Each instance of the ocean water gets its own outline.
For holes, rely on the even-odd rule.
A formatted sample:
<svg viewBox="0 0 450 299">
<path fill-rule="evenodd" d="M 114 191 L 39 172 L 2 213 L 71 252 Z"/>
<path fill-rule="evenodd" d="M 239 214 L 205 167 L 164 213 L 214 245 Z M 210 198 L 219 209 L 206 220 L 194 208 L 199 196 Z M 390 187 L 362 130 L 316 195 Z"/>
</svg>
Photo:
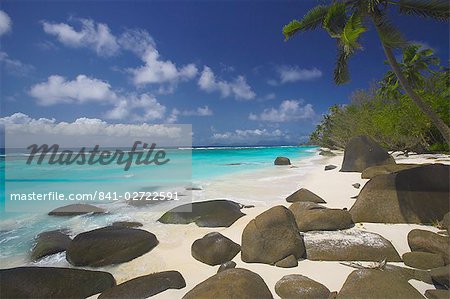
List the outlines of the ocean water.
<svg viewBox="0 0 450 299">
<path fill-rule="evenodd" d="M 202 187 L 207 185 L 209 181 L 236 173 L 253 171 L 273 166 L 274 159 L 278 156 L 284 156 L 294 159 L 308 158 L 316 154 L 316 147 L 306 146 L 285 146 L 283 147 L 212 147 L 181 149 L 174 150 L 167 154 L 178 162 L 167 166 L 164 170 L 157 172 L 149 171 L 149 167 L 141 166 L 132 166 L 129 171 L 124 171 L 122 166 L 115 164 L 103 166 L 95 165 L 85 168 L 74 165 L 68 165 L 63 167 L 46 169 L 41 167 L 36 169 L 24 163 L 25 157 L 14 157 L 5 164 L 5 155 L 0 161 L 1 188 L 0 199 L 0 269 L 21 264 L 29 264 L 28 256 L 36 235 L 44 231 L 59 229 L 68 230 L 72 236 L 84 231 L 108 225 L 115 221 L 139 220 L 154 222 L 162 210 L 166 210 L 171 206 L 163 204 L 159 205 L 157 209 L 153 206 L 142 208 L 133 207 L 121 201 L 98 204 L 108 210 L 108 214 L 92 217 L 88 215 L 69 217 L 56 217 L 46 215 L 52 208 L 45 209 L 42 202 L 26 203 L 30 205 L 35 205 L 31 212 L 11 212 L 5 209 L 5 171 L 7 171 L 6 179 L 15 178 L 22 191 L 43 191 L 48 189 L 49 184 L 54 184 L 58 190 L 67 191 L 80 190 L 84 192 L 104 186 L 112 188 L 117 192 L 167 190 L 167 188 L 183 192 L 186 186 Z M 47 265 L 52 265 L 64 259 L 64 255 L 56 254 L 43 262 Z M 70 204 L 75 202 L 59 202 L 58 206 Z M 25 182 L 20 178 L 34 178 Z"/>
</svg>

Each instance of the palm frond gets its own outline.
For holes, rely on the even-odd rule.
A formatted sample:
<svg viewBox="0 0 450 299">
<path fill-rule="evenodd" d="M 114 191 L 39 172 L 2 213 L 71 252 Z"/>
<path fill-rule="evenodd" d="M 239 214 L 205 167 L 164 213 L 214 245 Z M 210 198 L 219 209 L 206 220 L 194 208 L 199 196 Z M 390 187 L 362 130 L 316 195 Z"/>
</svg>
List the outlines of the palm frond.
<svg viewBox="0 0 450 299">
<path fill-rule="evenodd" d="M 346 3 L 336 2 L 330 6 L 325 17 L 323 21 L 323 28 L 326 29 L 332 38 L 339 38 L 343 31 L 348 19 L 346 13 Z"/>
<path fill-rule="evenodd" d="M 392 49 L 399 48 L 403 48 L 408 46 L 408 42 L 403 36 L 403 35 L 383 14 L 374 18 L 374 22 L 381 40 L 383 44 Z"/>
<path fill-rule="evenodd" d="M 348 66 L 348 62 L 349 54 L 344 51 L 343 47 L 338 47 L 338 57 L 336 65 L 334 72 L 334 80 L 337 85 L 340 85 L 346 83 L 350 81 L 350 76 Z"/>
<path fill-rule="evenodd" d="M 283 33 L 287 41 L 292 36 L 299 31 L 313 30 L 322 25 L 324 19 L 328 12 L 329 6 L 318 5 L 305 14 L 305 15 L 300 21 L 296 20 L 291 21 L 291 22 L 283 27 Z"/>
<path fill-rule="evenodd" d="M 360 35 L 366 31 L 367 29 L 363 26 L 361 17 L 358 14 L 354 13 L 347 22 L 341 35 L 341 43 L 345 51 L 349 54 L 353 53 L 357 49 L 362 48 L 358 42 Z"/>
<path fill-rule="evenodd" d="M 417 15 L 422 17 L 431 18 L 443 21 L 448 21 L 450 18 L 450 2 L 447 0 L 399 0 L 397 4 L 399 5 L 399 10 L 401 14 L 410 15 Z"/>
</svg>

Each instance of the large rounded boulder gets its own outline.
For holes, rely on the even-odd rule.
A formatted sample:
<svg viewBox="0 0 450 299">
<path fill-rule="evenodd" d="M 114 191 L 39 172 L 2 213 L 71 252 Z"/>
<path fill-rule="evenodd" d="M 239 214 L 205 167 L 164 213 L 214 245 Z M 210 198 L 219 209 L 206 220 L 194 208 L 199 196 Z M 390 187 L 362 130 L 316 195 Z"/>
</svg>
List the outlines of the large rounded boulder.
<svg viewBox="0 0 450 299">
<path fill-rule="evenodd" d="M 66 252 L 66 258 L 73 266 L 85 266 L 98 267 L 126 262 L 147 253 L 157 245 L 158 241 L 155 235 L 149 232 L 144 230 L 110 226 L 82 233 L 76 236 L 70 244 Z"/>
<path fill-rule="evenodd" d="M 347 278 L 344 284 L 338 294 L 337 299 L 349 299 L 362 298 L 366 299 L 377 298 L 394 298 L 423 299 L 423 296 L 407 281 L 389 272 L 375 269 L 362 269 L 353 271 Z"/>
<path fill-rule="evenodd" d="M 450 264 L 450 238 L 447 236 L 443 236 L 426 230 L 414 229 L 409 232 L 407 238 L 410 249 L 415 252 L 426 252 L 438 254 L 443 258 L 445 264 Z"/>
<path fill-rule="evenodd" d="M 326 230 L 340 230 L 349 228 L 354 225 L 351 216 L 349 212 L 345 210 L 335 209 L 324 209 L 317 208 L 301 212 L 295 212 L 293 211 L 296 222 L 300 231 L 305 232 L 309 231 Z"/>
<path fill-rule="evenodd" d="M 209 265 L 219 265 L 223 263 L 227 262 L 233 259 L 240 251 L 240 245 L 234 242 L 228 238 L 217 232 L 213 232 L 206 235 L 202 238 L 194 241 L 191 247 L 191 251 L 192 255 L 195 259 L 200 261 Z"/>
<path fill-rule="evenodd" d="M 361 174 L 361 178 L 364 179 L 370 179 L 378 175 L 394 173 L 399 171 L 416 167 L 421 166 L 423 165 L 419 164 L 388 164 L 386 165 L 382 165 L 369 167 L 363 170 Z"/>
<path fill-rule="evenodd" d="M 356 201 L 350 210 L 354 222 L 397 223 L 430 223 L 441 220 L 449 210 L 449 181 L 450 165 L 433 164 L 416 167 L 385 175 L 378 175 L 365 184 Z"/>
<path fill-rule="evenodd" d="M 277 157 L 274 162 L 274 165 L 291 165 L 290 159 L 286 157 Z"/>
<path fill-rule="evenodd" d="M 239 268 L 235 268 L 220 272 L 197 285 L 184 296 L 183 299 L 209 299 L 213 298 L 228 299 L 233 299 L 237 298 L 242 299 L 269 299 L 273 298 L 272 294 L 263 279 L 257 274 L 248 270 Z"/>
<path fill-rule="evenodd" d="M 18 298 L 78 298 L 86 298 L 99 293 L 116 285 L 114 277 L 109 273 L 105 272 L 66 268 L 42 267 L 18 267 L 20 268 L 0 269 L 0 297 L 9 299 Z"/>
<path fill-rule="evenodd" d="M 292 255 L 297 259 L 303 256 L 305 251 L 303 240 L 298 229 L 294 216 L 290 210 L 283 206 L 275 206 L 259 215 L 248 223 L 243 232 L 241 246 L 241 257 L 244 262 L 259 263 L 274 264 Z"/>
<path fill-rule="evenodd" d="M 361 172 L 365 169 L 372 166 L 391 164 L 395 164 L 395 160 L 388 153 L 385 149 L 384 149 L 371 138 L 367 136 L 356 136 L 349 141 L 345 147 L 344 156 L 342 167 L 340 171 L 345 172 Z"/>
<path fill-rule="evenodd" d="M 377 234 L 357 229 L 349 229 L 340 231 L 315 231 L 307 232 L 303 234 L 306 250 L 306 258 L 310 260 L 323 261 L 373 261 L 377 262 L 386 259 L 387 261 L 400 262 L 401 259 L 398 253 L 390 242 L 381 236 Z"/>
<path fill-rule="evenodd" d="M 97 299 L 144 299 L 153 296 L 169 289 L 183 289 L 186 285 L 184 278 L 178 271 L 165 271 L 163 272 L 153 273 L 148 275 L 137 277 L 106 290 Z"/>
<path fill-rule="evenodd" d="M 35 261 L 40 259 L 46 256 L 54 254 L 65 251 L 71 242 L 71 238 L 67 235 L 61 231 L 56 230 L 54 231 L 49 231 L 41 233 L 36 237 L 36 242 L 32 249 L 31 255 L 31 259 Z"/>
<path fill-rule="evenodd" d="M 420 269 L 427 270 L 429 269 L 441 267 L 445 265 L 442 256 L 438 254 L 426 252 L 408 252 L 402 255 L 402 257 L 405 265 L 415 268 Z"/>
<path fill-rule="evenodd" d="M 210 200 L 212 201 L 195 202 L 179 206 L 163 214 L 158 221 L 162 223 L 171 224 L 184 224 L 195 223 L 200 227 L 229 227 L 238 219 L 245 215 L 245 214 L 240 211 L 243 205 L 229 200 Z"/>
</svg>

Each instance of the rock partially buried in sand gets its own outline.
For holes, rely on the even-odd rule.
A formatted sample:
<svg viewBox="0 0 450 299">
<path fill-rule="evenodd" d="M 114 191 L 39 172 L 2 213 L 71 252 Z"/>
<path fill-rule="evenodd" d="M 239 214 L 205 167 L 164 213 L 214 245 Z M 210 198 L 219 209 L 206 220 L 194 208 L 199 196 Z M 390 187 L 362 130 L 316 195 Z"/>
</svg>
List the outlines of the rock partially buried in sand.
<svg viewBox="0 0 450 299">
<path fill-rule="evenodd" d="M 158 221 L 162 223 L 171 224 L 188 224 L 194 222 L 200 227 L 229 227 L 238 219 L 245 215 L 245 214 L 240 211 L 243 206 L 235 202 L 226 200 L 211 200 L 213 201 L 195 202 L 177 207 L 163 214 Z"/>
<path fill-rule="evenodd" d="M 310 260 L 323 261 L 380 261 L 384 259 L 394 262 L 400 262 L 401 258 L 391 243 L 380 235 L 357 229 L 350 229 L 339 231 L 316 231 L 308 232 L 303 234 L 306 250 L 306 258 Z"/>
<path fill-rule="evenodd" d="M 46 256 L 54 254 L 65 251 L 71 242 L 71 238 L 69 236 L 58 230 L 53 231 L 49 231 L 45 232 L 39 234 L 36 239 L 36 243 L 33 247 L 31 254 L 31 259 L 35 261 L 40 259 Z"/>
<path fill-rule="evenodd" d="M 373 269 L 362 269 L 353 271 L 347 278 L 337 297 L 339 299 L 347 299 L 363 298 L 367 299 L 376 298 L 394 298 L 423 299 L 423 296 L 410 284 L 406 281 L 390 273 L 384 271 Z"/>
<path fill-rule="evenodd" d="M 431 223 L 442 219 L 445 213 L 449 212 L 449 180 L 450 166 L 446 165 L 435 164 L 422 166 L 400 171 L 396 173 L 376 176 L 368 182 L 365 185 L 358 196 L 357 200 L 350 210 L 354 222 L 397 223 Z"/>
<path fill-rule="evenodd" d="M 363 170 L 361 176 L 362 179 L 370 179 L 378 175 L 394 173 L 399 171 L 416 167 L 421 166 L 423 166 L 423 164 L 390 164 L 386 165 L 382 165 L 369 167 Z"/>
<path fill-rule="evenodd" d="M 234 242 L 228 238 L 217 232 L 213 232 L 206 235 L 202 238 L 194 241 L 191 247 L 191 252 L 193 257 L 197 260 L 212 266 L 221 264 L 231 260 L 240 252 L 240 245 Z"/>
<path fill-rule="evenodd" d="M 323 285 L 305 276 L 298 274 L 292 274 L 284 276 L 276 283 L 275 288 L 275 292 L 283 299 L 292 299 L 296 298 L 309 299 L 325 298 L 329 298 L 330 294 L 330 290 Z"/>
<path fill-rule="evenodd" d="M 359 189 L 361 185 L 362 184 L 356 183 L 352 184 L 352 185 L 354 188 Z"/>
<path fill-rule="evenodd" d="M 157 245 L 158 241 L 155 235 L 147 231 L 136 229 L 117 227 L 106 227 L 82 233 L 76 236 L 70 244 L 66 252 L 66 258 L 73 266 L 85 266 L 98 267 L 126 262 L 147 253 Z"/>
<path fill-rule="evenodd" d="M 297 266 L 298 264 L 298 259 L 293 255 L 289 255 L 289 256 L 275 263 L 275 266 L 283 268 L 292 268 Z"/>
<path fill-rule="evenodd" d="M 290 159 L 285 157 L 277 157 L 274 162 L 275 165 L 291 165 Z"/>
<path fill-rule="evenodd" d="M 445 265 L 442 256 L 438 254 L 426 252 L 408 252 L 402 255 L 402 257 L 405 265 L 415 268 L 420 269 L 425 269 L 423 270 L 441 267 Z"/>
<path fill-rule="evenodd" d="M 446 299 L 450 298 L 450 292 L 449 290 L 437 289 L 433 289 L 429 290 L 426 290 L 425 293 L 425 297 L 429 299 Z"/>
<path fill-rule="evenodd" d="M 248 223 L 243 232 L 242 236 L 241 253 L 241 257 L 244 262 L 255 263 L 264 263 L 272 265 L 290 255 L 298 259 L 304 255 L 304 244 L 293 215 L 291 211 L 283 206 L 275 206 L 259 215 Z"/>
<path fill-rule="evenodd" d="M 116 284 L 114 278 L 110 273 L 99 271 L 93 271 L 78 269 L 46 267 L 18 267 L 20 268 L 0 269 L 0 297 L 3 298 L 63 298 L 86 298 L 110 288 Z"/>
<path fill-rule="evenodd" d="M 305 188 L 301 188 L 292 194 L 287 197 L 286 200 L 288 202 L 306 202 L 323 203 L 327 203 L 323 199 L 314 193 Z"/>
<path fill-rule="evenodd" d="M 372 166 L 391 164 L 395 164 L 395 160 L 386 151 L 371 138 L 367 136 L 358 136 L 351 139 L 347 144 L 345 148 L 344 154 L 344 158 L 341 170 L 339 171 L 346 172 L 361 172 L 365 169 Z"/>
<path fill-rule="evenodd" d="M 446 266 L 437 268 L 430 270 L 430 274 L 433 282 L 434 282 L 446 288 L 450 288 L 450 281 L 449 283 L 450 277 L 450 264 Z"/>
<path fill-rule="evenodd" d="M 103 214 L 107 211 L 103 209 L 92 205 L 86 204 L 72 204 L 70 205 L 69 205 L 57 208 L 48 213 L 48 215 L 57 216 L 73 216 L 87 214 Z"/>
<path fill-rule="evenodd" d="M 417 229 L 409 231 L 407 238 L 409 247 L 413 251 L 426 252 L 438 254 L 443 258 L 445 264 L 450 264 L 450 238 L 446 236 L 442 236 L 438 234 L 429 231 Z"/>
<path fill-rule="evenodd" d="M 303 232 L 311 231 L 330 230 L 340 230 L 350 228 L 354 225 L 351 216 L 349 212 L 345 210 L 335 209 L 313 209 L 302 212 L 297 213 L 293 213 L 295 217 L 299 230 Z"/>
<path fill-rule="evenodd" d="M 326 165 L 324 168 L 325 172 L 326 171 L 332 170 L 337 168 L 337 166 L 333 165 Z"/>
<path fill-rule="evenodd" d="M 178 271 L 164 271 L 134 278 L 104 291 L 97 299 L 144 299 L 153 296 L 169 289 L 183 289 L 186 285 L 184 278 Z"/>
<path fill-rule="evenodd" d="M 230 269 L 218 273 L 199 284 L 182 297 L 185 299 L 208 299 L 212 298 L 229 299 L 233 299 L 237 298 L 242 299 L 272 299 L 273 297 L 269 289 L 263 279 L 257 274 L 245 269 L 238 268 L 234 269 Z"/>
<path fill-rule="evenodd" d="M 228 261 L 220 265 L 220 267 L 218 269 L 217 273 L 230 269 L 232 269 L 236 267 L 236 263 L 233 261 Z"/>
</svg>

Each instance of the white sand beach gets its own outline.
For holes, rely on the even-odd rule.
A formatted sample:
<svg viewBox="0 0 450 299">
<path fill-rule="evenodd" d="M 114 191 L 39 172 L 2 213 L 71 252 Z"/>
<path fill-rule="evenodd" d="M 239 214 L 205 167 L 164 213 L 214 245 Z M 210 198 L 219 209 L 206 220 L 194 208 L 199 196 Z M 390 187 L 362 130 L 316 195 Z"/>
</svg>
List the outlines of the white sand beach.
<svg viewBox="0 0 450 299">
<path fill-rule="evenodd" d="M 161 214 L 140 211 L 133 220 L 142 222 L 145 229 L 154 233 L 160 242 L 152 251 L 129 262 L 115 266 L 101 268 L 112 273 L 119 284 L 135 277 L 165 270 L 178 270 L 186 280 L 186 287 L 179 290 L 168 290 L 155 296 L 155 298 L 180 298 L 199 283 L 216 273 L 219 266 L 210 266 L 194 259 L 191 254 L 191 246 L 194 241 L 210 232 L 217 231 L 240 245 L 242 232 L 249 221 L 269 208 L 278 205 L 290 206 L 284 198 L 300 188 L 307 188 L 323 198 L 327 202 L 326 207 L 335 208 L 350 208 L 356 199 L 350 198 L 358 194 L 362 187 L 368 180 L 361 179 L 361 173 L 346 173 L 338 172 L 343 158 L 343 152 L 334 157 L 323 157 L 318 155 L 307 159 L 292 161 L 293 166 L 275 166 L 266 169 L 221 177 L 206 184 L 201 191 L 194 191 L 194 201 L 224 198 L 255 207 L 241 210 L 247 215 L 237 220 L 230 228 L 200 228 L 194 224 L 184 225 L 160 224 L 155 221 Z M 332 291 L 339 291 L 347 277 L 354 269 L 336 262 L 325 262 L 301 260 L 296 268 L 281 268 L 264 264 L 242 262 L 240 253 L 232 260 L 237 263 L 237 267 L 249 269 L 259 274 L 265 281 L 275 298 L 279 298 L 274 291 L 274 285 L 286 274 L 302 274 L 325 285 Z M 437 228 L 430 226 L 406 224 L 392 224 L 358 223 L 351 229 L 368 231 L 379 234 L 391 242 L 400 255 L 410 251 L 407 242 L 407 232 L 417 228 L 437 232 Z M 435 159 L 439 163 L 450 164 L 449 156 L 429 155 L 412 155 L 405 157 L 394 154 L 397 163 L 434 163 Z M 410 280 L 409 282 L 422 294 L 433 286 L 420 281 Z M 324 171 L 324 165 L 333 164 L 339 167 L 329 171 Z M 360 182 L 361 188 L 357 189 L 351 185 Z M 403 263 L 391 263 L 395 265 L 404 266 Z"/>
</svg>

